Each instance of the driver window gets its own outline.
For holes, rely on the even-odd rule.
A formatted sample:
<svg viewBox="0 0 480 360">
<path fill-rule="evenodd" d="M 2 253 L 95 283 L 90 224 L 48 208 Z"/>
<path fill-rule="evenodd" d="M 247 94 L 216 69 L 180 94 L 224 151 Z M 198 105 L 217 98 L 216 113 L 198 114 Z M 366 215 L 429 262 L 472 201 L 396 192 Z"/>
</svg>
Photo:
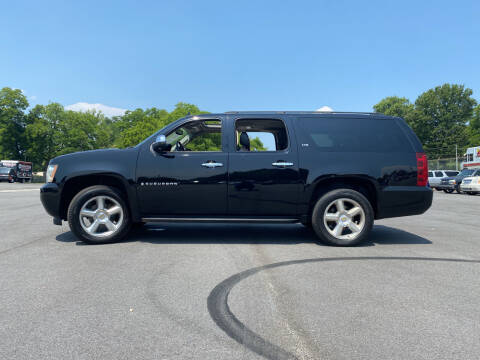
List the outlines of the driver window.
<svg viewBox="0 0 480 360">
<path fill-rule="evenodd" d="M 184 124 L 174 130 L 166 136 L 166 141 L 171 147 L 171 152 L 186 151 L 222 151 L 221 136 L 222 129 L 220 120 L 199 120 L 197 121 L 191 121 Z"/>
</svg>

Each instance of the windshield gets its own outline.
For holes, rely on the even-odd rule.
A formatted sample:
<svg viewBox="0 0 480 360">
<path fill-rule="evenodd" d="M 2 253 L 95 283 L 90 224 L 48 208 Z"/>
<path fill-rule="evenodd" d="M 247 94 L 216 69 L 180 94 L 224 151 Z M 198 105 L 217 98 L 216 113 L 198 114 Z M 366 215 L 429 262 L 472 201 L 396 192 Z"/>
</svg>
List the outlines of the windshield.
<svg viewBox="0 0 480 360">
<path fill-rule="evenodd" d="M 0 173 L 4 174 L 9 173 L 10 169 L 11 168 L 0 168 Z"/>
<path fill-rule="evenodd" d="M 473 174 L 474 170 L 468 169 L 463 169 L 459 175 L 463 176 L 467 176 Z"/>
</svg>

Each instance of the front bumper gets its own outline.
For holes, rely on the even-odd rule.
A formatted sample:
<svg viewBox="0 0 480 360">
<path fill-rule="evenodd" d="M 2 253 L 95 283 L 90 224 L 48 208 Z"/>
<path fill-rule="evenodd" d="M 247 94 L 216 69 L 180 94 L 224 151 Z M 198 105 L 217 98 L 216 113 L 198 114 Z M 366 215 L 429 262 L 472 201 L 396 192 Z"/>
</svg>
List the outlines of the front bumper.
<svg viewBox="0 0 480 360">
<path fill-rule="evenodd" d="M 435 186 L 437 189 L 444 190 L 454 190 L 456 189 L 456 185 L 452 184 L 439 184 Z"/>
<path fill-rule="evenodd" d="M 54 183 L 45 183 L 40 189 L 40 198 L 43 205 L 47 213 L 55 218 L 60 218 L 60 208 L 61 200 L 60 191 L 58 185 Z"/>
<path fill-rule="evenodd" d="M 480 192 L 480 184 L 466 184 L 462 183 L 460 186 L 461 191 L 470 192 Z"/>
</svg>

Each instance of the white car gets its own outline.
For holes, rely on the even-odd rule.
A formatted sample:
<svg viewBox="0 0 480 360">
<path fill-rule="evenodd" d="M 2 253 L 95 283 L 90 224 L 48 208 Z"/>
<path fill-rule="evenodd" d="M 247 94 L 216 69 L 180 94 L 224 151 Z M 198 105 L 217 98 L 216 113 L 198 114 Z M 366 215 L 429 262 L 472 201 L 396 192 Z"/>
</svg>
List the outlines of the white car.
<svg viewBox="0 0 480 360">
<path fill-rule="evenodd" d="M 449 170 L 433 170 L 428 172 L 428 178 L 429 184 L 432 189 L 437 189 L 437 185 L 440 185 L 441 181 L 442 178 L 447 177 L 454 177 L 458 175 L 459 171 Z"/>
<path fill-rule="evenodd" d="M 464 178 L 460 186 L 461 191 L 471 195 L 474 195 L 480 193 L 480 176 L 474 176 L 472 177 L 468 177 Z"/>
</svg>

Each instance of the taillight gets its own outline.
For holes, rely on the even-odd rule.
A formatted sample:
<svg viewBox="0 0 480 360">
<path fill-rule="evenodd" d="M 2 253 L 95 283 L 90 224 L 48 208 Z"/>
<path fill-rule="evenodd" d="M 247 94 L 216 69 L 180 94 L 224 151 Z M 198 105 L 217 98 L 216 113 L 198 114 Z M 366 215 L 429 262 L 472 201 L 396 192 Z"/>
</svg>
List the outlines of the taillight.
<svg viewBox="0 0 480 360">
<path fill-rule="evenodd" d="M 425 153 L 416 153 L 417 165 L 417 186 L 423 186 L 421 187 L 427 186 L 428 182 L 428 162 L 427 157 Z"/>
</svg>

